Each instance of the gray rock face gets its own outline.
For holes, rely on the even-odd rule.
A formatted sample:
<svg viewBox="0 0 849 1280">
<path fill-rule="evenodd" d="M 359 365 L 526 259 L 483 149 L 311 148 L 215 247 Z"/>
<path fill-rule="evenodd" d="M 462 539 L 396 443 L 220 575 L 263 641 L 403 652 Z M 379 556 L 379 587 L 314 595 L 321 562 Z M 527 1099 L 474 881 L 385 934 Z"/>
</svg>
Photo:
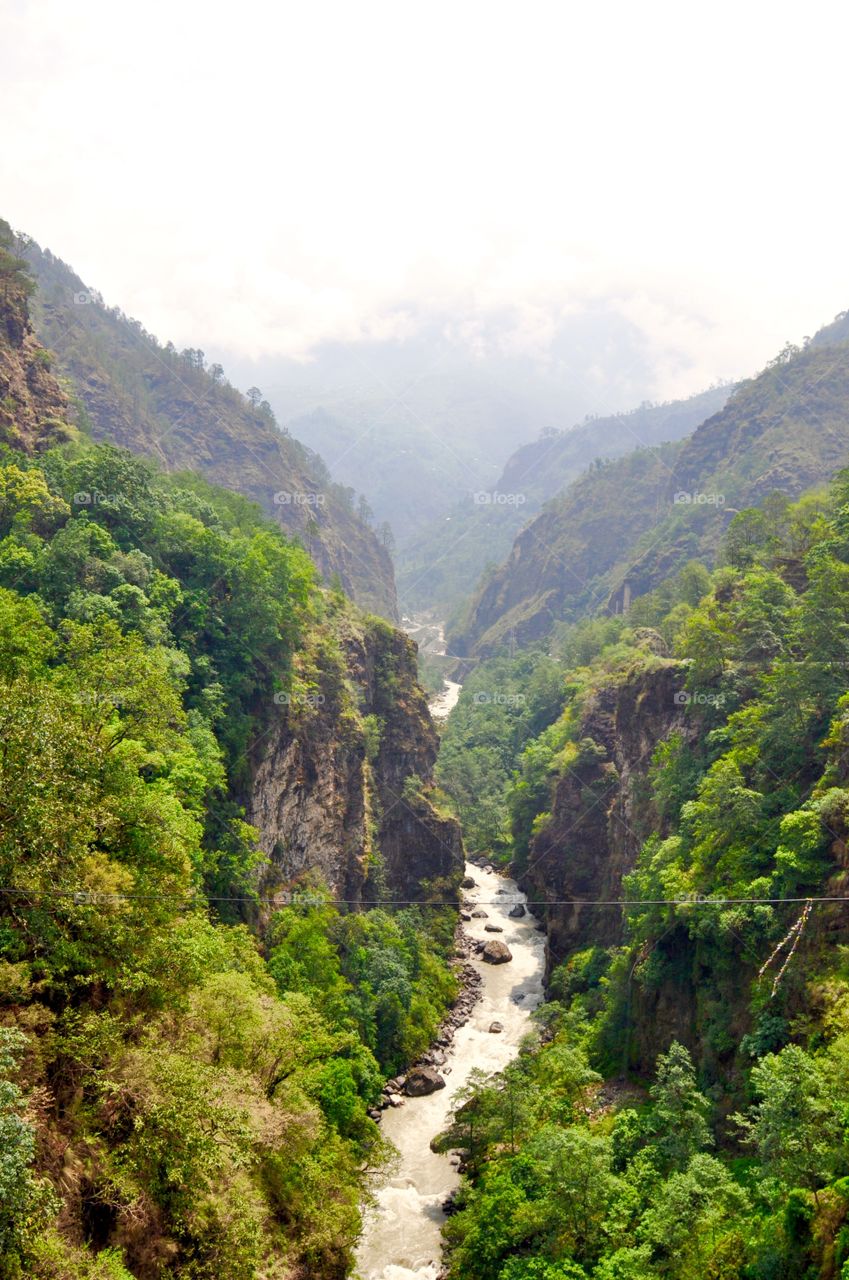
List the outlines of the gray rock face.
<svg viewBox="0 0 849 1280">
<path fill-rule="evenodd" d="M 440 1073 L 432 1067 L 423 1066 L 412 1069 L 408 1075 L 405 1085 L 405 1091 L 407 1095 L 413 1097 L 426 1096 L 446 1086 L 446 1082 Z"/>
<path fill-rule="evenodd" d="M 523 904 L 518 903 L 509 911 L 509 916 L 512 918 L 523 918 L 526 914 L 526 910 Z"/>
<path fill-rule="evenodd" d="M 427 783 L 431 780 L 439 743 L 421 690 L 417 687 L 415 649 L 407 637 L 382 625 L 367 624 L 343 637 L 347 676 L 357 689 L 363 714 L 380 713 L 383 723 L 380 752 L 369 771 L 361 735 L 345 725 L 338 696 L 322 684 L 322 699 L 308 716 L 292 706 L 279 706 L 271 728 L 252 755 L 247 818 L 259 830 L 259 845 L 270 861 L 257 887 L 269 898 L 310 871 L 319 871 L 334 893 L 357 903 L 367 891 L 370 792 L 375 789 L 383 815 L 378 836 L 389 889 L 403 900 L 419 897 L 423 881 L 444 877 L 455 883 L 464 871 L 459 824 L 440 815 L 424 796 L 398 806 L 407 779 L 414 774 Z M 377 671 L 391 672 L 400 690 L 386 713 Z"/>
<path fill-rule="evenodd" d="M 512 960 L 512 954 L 504 942 L 497 940 L 492 940 L 484 946 L 482 954 L 482 959 L 487 963 L 495 965 L 506 963 Z"/>
</svg>

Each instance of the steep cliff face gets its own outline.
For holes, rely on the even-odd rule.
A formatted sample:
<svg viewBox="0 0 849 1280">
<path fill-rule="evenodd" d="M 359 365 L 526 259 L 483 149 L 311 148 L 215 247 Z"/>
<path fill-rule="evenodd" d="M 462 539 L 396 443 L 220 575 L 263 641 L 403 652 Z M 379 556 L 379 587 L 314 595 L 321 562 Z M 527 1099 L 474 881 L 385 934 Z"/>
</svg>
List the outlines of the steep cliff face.
<svg viewBox="0 0 849 1280">
<path fill-rule="evenodd" d="M 657 743 L 677 732 L 686 740 L 696 731 L 677 695 L 684 685 L 685 666 L 677 661 L 658 659 L 655 664 L 638 670 L 626 678 L 605 685 L 591 696 L 581 718 L 579 753 L 556 782 L 550 818 L 532 842 L 520 882 L 532 900 L 545 904 L 549 969 L 576 950 L 593 945 L 608 946 L 622 942 L 624 909 L 614 906 L 577 906 L 572 900 L 608 901 L 622 898 L 622 877 L 632 870 L 643 840 L 663 825 L 650 799 L 647 775 Z"/>
<path fill-rule="evenodd" d="M 283 704 L 255 748 L 247 818 L 260 832 L 260 845 L 272 862 L 264 884 L 267 893 L 293 886 L 306 872 L 318 871 L 339 898 L 354 903 L 386 897 L 401 901 L 424 898 L 437 881 L 449 896 L 462 874 L 463 856 L 459 823 L 438 813 L 428 797 L 438 744 L 423 692 L 417 684 L 415 646 L 407 636 L 372 617 L 359 627 L 344 620 L 339 634 L 345 669 L 323 663 L 313 692 Z"/>
<path fill-rule="evenodd" d="M 36 336 L 30 319 L 29 300 L 32 287 L 24 262 L 17 257 L 17 248 L 9 226 L 0 220 L 0 441 L 29 453 L 45 448 L 67 437 L 71 429 L 68 424 L 70 404 L 51 369 L 51 358 Z"/>
<path fill-rule="evenodd" d="M 291 536 L 298 537 L 328 581 L 337 575 L 345 592 L 364 608 L 396 621 L 398 616 L 393 569 L 390 554 L 353 509 L 351 493 L 332 483 L 322 459 L 276 426 L 268 409 L 255 406 L 225 381 L 220 367 L 205 368 L 202 351 L 177 352 L 170 344 L 162 346 L 137 323 L 116 310 L 107 308 L 62 261 L 30 242 L 25 251 L 40 288 L 32 303 L 37 334 L 55 355 L 57 366 L 70 382 L 83 407 L 92 435 L 151 457 L 168 470 L 195 470 L 213 483 L 241 492 L 261 505 Z"/>
</svg>

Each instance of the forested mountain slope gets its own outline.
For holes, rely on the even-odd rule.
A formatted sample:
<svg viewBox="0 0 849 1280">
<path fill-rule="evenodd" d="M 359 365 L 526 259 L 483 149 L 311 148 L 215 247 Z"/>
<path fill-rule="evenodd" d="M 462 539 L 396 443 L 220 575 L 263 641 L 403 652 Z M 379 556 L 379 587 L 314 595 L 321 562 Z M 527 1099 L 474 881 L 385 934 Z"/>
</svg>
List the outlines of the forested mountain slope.
<svg viewBox="0 0 849 1280">
<path fill-rule="evenodd" d="M 842 472 L 829 492 L 792 503 L 774 498 L 733 517 L 716 571 L 694 563 L 634 603 L 630 615 L 583 620 L 563 633 L 560 696 L 553 659 L 528 653 L 481 663 L 446 733 L 453 759 L 462 759 L 464 744 L 477 754 L 478 780 L 511 815 L 512 840 L 493 832 L 547 926 L 550 1003 L 541 1011 L 539 1040 L 496 1078 L 479 1078 L 459 1102 L 441 1146 L 461 1148 L 468 1173 L 448 1226 L 449 1275 L 460 1280 L 844 1280 L 849 1273 L 849 1154 L 847 845 L 849 841 L 849 472 Z M 484 815 L 471 809 L 481 835 Z"/>
<path fill-rule="evenodd" d="M 431 776 L 436 744 L 408 638 L 319 583 L 312 561 L 256 505 L 189 472 L 169 473 L 126 451 L 78 438 L 54 416 L 67 402 L 26 326 L 27 276 L 4 252 L 0 357 L 10 421 L 0 453 L 0 1269 L 3 1280 L 221 1280 L 341 1280 L 349 1269 L 369 1173 L 387 1154 L 371 1115 L 383 1082 L 425 1050 L 457 989 L 451 966 L 455 913 L 432 904 L 455 897 L 463 860 L 458 824 L 435 809 Z"/>
<path fill-rule="evenodd" d="M 566 430 L 548 429 L 536 441 L 523 445 L 512 454 L 492 488 L 469 493 L 453 509 L 412 540 L 400 543 L 396 557 L 398 586 L 403 611 L 423 607 L 436 608 L 442 616 L 459 614 L 468 600 L 470 584 L 476 583 L 488 565 L 497 565 L 507 556 L 514 538 L 544 504 L 581 475 L 594 461 L 611 459 L 641 448 L 681 439 L 725 404 L 733 388 L 723 385 L 681 401 L 643 405 L 629 413 L 594 418 Z"/>
<path fill-rule="evenodd" d="M 795 496 L 828 478 L 849 459 L 849 346 L 841 317 L 803 349 L 788 347 L 759 375 L 740 386 L 723 409 L 699 427 L 672 459 L 658 457 L 658 487 L 649 495 L 633 487 L 628 458 L 586 476 L 550 505 L 520 534 L 506 562 L 482 583 L 466 618 L 456 626 L 448 647 L 460 654 L 495 652 L 514 629 L 525 639 L 545 637 L 557 618 L 571 619 L 597 606 L 605 593 L 615 610 L 661 581 L 694 555 L 713 560 L 730 517 L 738 510 L 774 492 Z M 609 537 L 597 544 L 594 533 L 609 524 L 613 530 L 628 525 L 631 531 L 613 556 Z M 626 519 L 621 510 L 640 503 L 641 511 Z M 575 543 L 589 547 L 588 559 L 575 552 Z"/>
<path fill-rule="evenodd" d="M 337 575 L 345 591 L 361 605 L 393 620 L 397 617 L 392 565 L 388 551 L 354 509 L 353 494 L 332 482 L 320 457 L 278 428 L 267 402 L 251 402 L 227 383 L 219 365 L 207 369 L 201 350 L 178 351 L 169 343 L 163 346 L 137 322 L 108 307 L 60 260 L 30 241 L 22 248 L 39 285 L 32 302 L 33 322 L 42 343 L 54 353 L 58 369 L 68 378 L 71 390 L 84 408 L 86 425 L 96 439 L 107 440 L 152 458 L 168 470 L 191 469 L 258 502 L 289 534 L 299 538 L 328 580 Z"/>
<path fill-rule="evenodd" d="M 597 464 L 552 502 L 520 532 L 504 565 L 486 575 L 470 605 L 466 617 L 457 622 L 447 641 L 450 653 L 473 659 L 544 640 L 560 618 L 574 618 L 604 607 L 625 551 L 656 525 L 665 509 L 669 478 L 681 445 L 675 443 L 637 451 L 608 463 Z"/>
</svg>

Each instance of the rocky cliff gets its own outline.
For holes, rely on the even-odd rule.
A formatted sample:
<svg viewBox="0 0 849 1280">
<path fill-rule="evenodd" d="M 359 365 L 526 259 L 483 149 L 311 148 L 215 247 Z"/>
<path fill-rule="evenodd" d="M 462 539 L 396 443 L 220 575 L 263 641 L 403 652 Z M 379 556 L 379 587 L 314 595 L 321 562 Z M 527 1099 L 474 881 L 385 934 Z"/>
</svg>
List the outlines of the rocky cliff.
<svg viewBox="0 0 849 1280">
<path fill-rule="evenodd" d="M 0 441 L 30 454 L 66 438 L 72 430 L 68 424 L 71 407 L 51 368 L 51 358 L 36 336 L 30 319 L 29 302 L 32 286 L 24 261 L 18 257 L 17 245 L 8 224 L 0 220 Z"/>
<path fill-rule="evenodd" d="M 548 964 L 550 969 L 574 951 L 590 946 L 612 946 L 623 941 L 624 909 L 616 906 L 578 906 L 574 900 L 608 901 L 622 898 L 622 878 L 633 869 L 641 844 L 652 831 L 662 830 L 662 822 L 650 799 L 648 772 L 657 743 L 678 732 L 686 739 L 698 730 L 677 696 L 685 681 L 685 665 L 673 660 L 657 658 L 623 678 L 612 680 L 595 691 L 584 706 L 578 733 L 578 753 L 556 781 L 550 817 L 531 843 L 526 864 L 520 871 L 520 884 L 531 900 L 540 903 L 548 938 Z"/>
<path fill-rule="evenodd" d="M 283 702 L 255 747 L 247 818 L 260 832 L 260 845 L 271 860 L 264 887 L 266 892 L 285 891 L 311 870 L 320 873 L 339 899 L 355 904 L 385 898 L 401 901 L 451 896 L 462 874 L 463 856 L 459 824 L 440 814 L 428 798 L 438 743 L 424 695 L 416 680 L 416 647 L 406 635 L 371 617 L 358 625 L 346 617 L 338 625 L 342 667 L 323 655 L 313 692 Z"/>
</svg>

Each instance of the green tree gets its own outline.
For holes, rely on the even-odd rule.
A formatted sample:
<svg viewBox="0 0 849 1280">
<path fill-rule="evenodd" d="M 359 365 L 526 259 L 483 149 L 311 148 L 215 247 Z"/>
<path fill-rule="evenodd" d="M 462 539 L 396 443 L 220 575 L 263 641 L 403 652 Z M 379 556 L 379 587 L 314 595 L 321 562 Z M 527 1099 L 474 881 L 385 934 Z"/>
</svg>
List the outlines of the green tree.
<svg viewBox="0 0 849 1280">
<path fill-rule="evenodd" d="M 755 1147 L 764 1169 L 789 1187 L 799 1186 L 810 1190 L 818 1202 L 818 1190 L 831 1179 L 845 1157 L 843 1108 L 822 1065 L 797 1045 L 788 1045 L 778 1053 L 769 1054 L 756 1063 L 751 1072 L 751 1086 L 757 1100 L 746 1114 L 734 1117 L 751 1145 Z"/>
<path fill-rule="evenodd" d="M 653 1102 L 653 1108 L 649 1125 L 653 1144 L 658 1151 L 665 1170 L 683 1170 L 694 1154 L 714 1142 L 707 1121 L 710 1106 L 703 1094 L 698 1090 L 691 1058 L 687 1048 L 674 1041 L 668 1052 L 658 1058 L 656 1080 L 650 1091 Z"/>
</svg>

